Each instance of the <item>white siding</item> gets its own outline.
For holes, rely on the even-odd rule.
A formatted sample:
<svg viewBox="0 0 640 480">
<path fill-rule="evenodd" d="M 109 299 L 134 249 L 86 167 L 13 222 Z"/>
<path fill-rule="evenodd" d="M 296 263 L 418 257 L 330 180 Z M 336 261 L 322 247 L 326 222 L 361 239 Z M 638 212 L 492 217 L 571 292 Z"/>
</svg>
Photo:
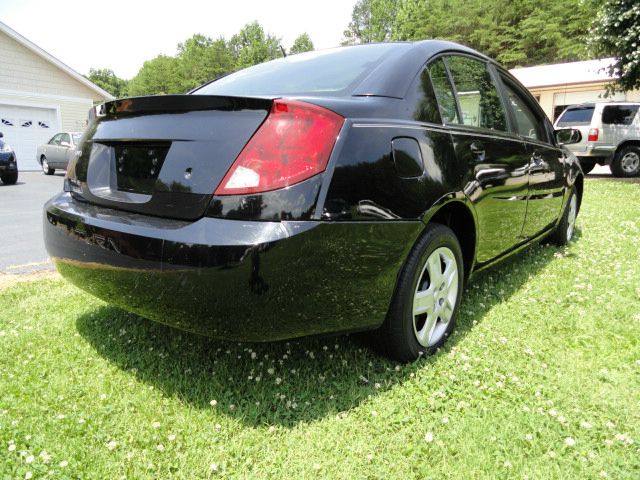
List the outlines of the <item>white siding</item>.
<svg viewBox="0 0 640 480">
<path fill-rule="evenodd" d="M 83 97 L 98 101 L 105 100 L 98 93 L 88 88 L 59 68 L 47 61 L 5 34 L 0 32 L 0 75 L 0 89 L 73 97 Z"/>
</svg>

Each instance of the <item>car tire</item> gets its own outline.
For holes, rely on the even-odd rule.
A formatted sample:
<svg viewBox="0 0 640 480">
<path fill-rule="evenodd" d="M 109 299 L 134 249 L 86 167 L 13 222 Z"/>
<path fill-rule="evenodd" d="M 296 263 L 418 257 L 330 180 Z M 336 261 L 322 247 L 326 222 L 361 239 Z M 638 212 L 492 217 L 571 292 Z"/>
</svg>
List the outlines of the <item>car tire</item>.
<svg viewBox="0 0 640 480">
<path fill-rule="evenodd" d="M 580 165 L 582 170 L 585 175 L 589 173 L 594 169 L 596 164 L 595 162 L 581 161 L 580 160 Z"/>
<path fill-rule="evenodd" d="M 50 168 L 48 164 L 48 162 L 44 154 L 41 158 L 41 164 L 43 172 L 46 175 L 53 175 L 55 171 L 55 168 Z"/>
<path fill-rule="evenodd" d="M 572 189 L 567 203 L 561 218 L 553 233 L 550 237 L 550 240 L 557 245 L 563 246 L 569 243 L 572 239 L 575 233 L 575 228 L 578 209 L 578 200 L 574 189 Z"/>
<path fill-rule="evenodd" d="M 397 280 L 396 290 L 383 326 L 374 333 L 375 344 L 382 353 L 401 362 L 411 362 L 423 356 L 431 354 L 444 343 L 454 327 L 462 294 L 464 275 L 463 259 L 460 245 L 453 231 L 444 225 L 434 223 L 427 226 L 424 233 L 410 252 Z"/>
<path fill-rule="evenodd" d="M 640 175 L 640 147 L 633 145 L 629 145 L 619 150 L 616 154 L 610 166 L 612 174 L 617 177 L 634 177 Z"/>
<path fill-rule="evenodd" d="M 14 172 L 14 173 L 5 174 L 1 176 L 0 175 L 0 180 L 1 180 L 3 184 L 12 185 L 16 183 L 18 178 L 18 172 Z"/>
</svg>

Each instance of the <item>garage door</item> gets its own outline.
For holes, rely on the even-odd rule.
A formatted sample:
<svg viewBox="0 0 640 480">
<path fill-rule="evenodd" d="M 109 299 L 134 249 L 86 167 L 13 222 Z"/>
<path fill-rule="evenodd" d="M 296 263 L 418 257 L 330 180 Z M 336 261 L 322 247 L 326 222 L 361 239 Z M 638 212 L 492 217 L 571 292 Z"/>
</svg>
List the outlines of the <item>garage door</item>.
<svg viewBox="0 0 640 480">
<path fill-rule="evenodd" d="M 12 146 L 16 153 L 20 170 L 36 170 L 41 167 L 36 159 L 36 151 L 38 146 L 47 142 L 59 129 L 56 110 L 44 108 L 28 107 L 0 104 L 0 130 L 4 135 L 4 140 Z"/>
</svg>

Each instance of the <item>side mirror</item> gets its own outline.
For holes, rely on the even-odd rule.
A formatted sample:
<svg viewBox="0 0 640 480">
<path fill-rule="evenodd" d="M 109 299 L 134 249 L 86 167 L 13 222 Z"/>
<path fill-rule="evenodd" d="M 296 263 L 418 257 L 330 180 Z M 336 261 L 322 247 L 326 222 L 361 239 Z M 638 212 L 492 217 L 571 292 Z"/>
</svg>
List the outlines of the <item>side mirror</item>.
<svg viewBox="0 0 640 480">
<path fill-rule="evenodd" d="M 68 148 L 72 147 L 71 146 L 71 144 L 69 142 L 63 141 L 61 143 L 60 141 L 60 146 Z"/>
<path fill-rule="evenodd" d="M 556 142 L 561 145 L 566 145 L 578 143 L 582 140 L 582 135 L 580 131 L 576 129 L 566 128 L 568 129 L 563 129 L 555 130 L 554 135 L 555 133 Z"/>
</svg>

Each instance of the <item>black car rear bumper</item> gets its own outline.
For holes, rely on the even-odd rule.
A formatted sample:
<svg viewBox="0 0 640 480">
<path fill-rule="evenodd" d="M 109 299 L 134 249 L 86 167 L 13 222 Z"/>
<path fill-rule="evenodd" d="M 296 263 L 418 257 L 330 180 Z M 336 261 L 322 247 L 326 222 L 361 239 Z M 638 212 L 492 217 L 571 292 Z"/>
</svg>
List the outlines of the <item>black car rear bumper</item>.
<svg viewBox="0 0 640 480">
<path fill-rule="evenodd" d="M 418 221 L 332 223 L 315 221 L 295 222 L 260 222 L 207 218 L 191 222 L 158 218 L 100 207 L 73 199 L 69 193 L 61 193 L 46 204 L 44 214 L 44 235 L 46 247 L 61 274 L 79 287 L 108 302 L 156 321 L 201 334 L 231 340 L 268 341 L 329 332 L 366 330 L 377 327 L 383 322 L 402 262 L 424 226 Z"/>
</svg>

